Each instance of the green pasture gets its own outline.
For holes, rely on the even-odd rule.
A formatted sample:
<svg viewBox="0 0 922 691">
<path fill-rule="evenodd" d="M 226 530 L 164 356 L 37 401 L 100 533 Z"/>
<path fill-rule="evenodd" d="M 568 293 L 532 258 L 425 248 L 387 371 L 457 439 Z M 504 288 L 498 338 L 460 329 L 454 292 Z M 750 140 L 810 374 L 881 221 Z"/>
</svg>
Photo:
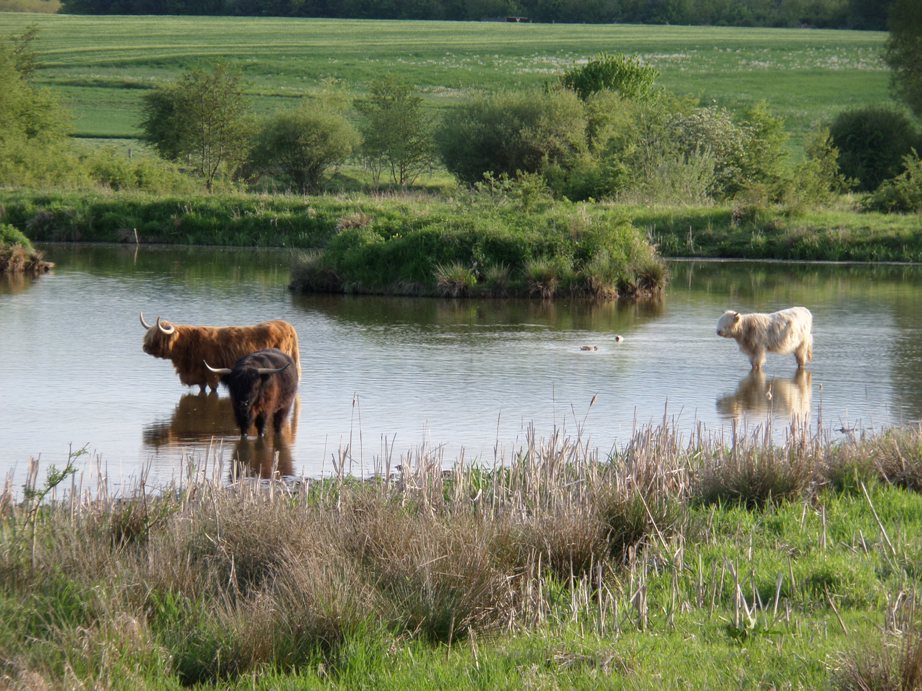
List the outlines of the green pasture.
<svg viewBox="0 0 922 691">
<path fill-rule="evenodd" d="M 385 73 L 399 73 L 422 90 L 433 109 L 447 107 L 471 93 L 539 86 L 556 78 L 564 69 L 601 51 L 622 52 L 642 58 L 661 72 L 659 83 L 669 90 L 736 109 L 758 100 L 766 100 L 773 112 L 783 117 L 796 139 L 812 126 L 849 107 L 889 101 L 888 72 L 880 57 L 886 34 L 877 32 L 626 25 L 573 25 L 293 19 L 269 18 L 72 16 L 0 12 L 0 36 L 18 33 L 30 26 L 38 27 L 39 82 L 59 93 L 72 110 L 78 136 L 113 138 L 137 136 L 143 90 L 176 78 L 183 70 L 224 60 L 241 67 L 258 111 L 279 110 L 300 97 L 316 95 L 326 80 L 337 80 L 350 94 L 361 94 L 371 80 Z"/>
</svg>

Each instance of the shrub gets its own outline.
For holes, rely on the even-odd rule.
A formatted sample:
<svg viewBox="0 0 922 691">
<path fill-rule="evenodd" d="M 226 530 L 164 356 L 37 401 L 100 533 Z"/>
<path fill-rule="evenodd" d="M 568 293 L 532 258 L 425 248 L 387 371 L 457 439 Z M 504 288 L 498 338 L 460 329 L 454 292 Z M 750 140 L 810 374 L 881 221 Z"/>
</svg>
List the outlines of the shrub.
<svg viewBox="0 0 922 691">
<path fill-rule="evenodd" d="M 293 111 L 278 113 L 265 120 L 257 133 L 251 157 L 251 166 L 259 173 L 281 176 L 302 194 L 318 190 L 322 179 L 327 170 L 346 159 L 358 143 L 359 138 L 355 129 L 340 112 L 325 108 L 314 108 L 305 104 Z"/>
<path fill-rule="evenodd" d="M 873 191 L 885 180 L 895 176 L 901 171 L 903 159 L 914 148 L 921 150 L 920 135 L 910 118 L 904 113 L 885 106 L 870 106 L 863 108 L 842 112 L 835 118 L 830 126 L 831 141 L 840 153 L 839 164 L 843 174 L 858 181 L 858 189 L 862 191 Z"/>
<path fill-rule="evenodd" d="M 643 64 L 639 59 L 620 54 L 610 54 L 602 53 L 590 59 L 586 64 L 573 67 L 565 72 L 560 79 L 561 84 L 566 88 L 575 92 L 583 102 L 600 91 L 612 91 L 630 99 L 640 98 L 649 94 L 659 73 L 655 68 Z"/>
<path fill-rule="evenodd" d="M 914 149 L 910 154 L 906 155 L 903 160 L 904 167 L 903 172 L 891 179 L 884 181 L 863 203 L 864 209 L 888 212 L 915 213 L 922 213 L 922 160 Z"/>
<path fill-rule="evenodd" d="M 436 134 L 437 142 L 441 157 L 448 170 L 464 183 L 473 184 L 483 179 L 485 173 L 515 177 L 522 173 L 541 173 L 554 164 L 567 168 L 586 147 L 586 123 L 582 104 L 573 93 L 566 91 L 537 92 L 523 91 L 477 98 L 451 109 L 444 118 Z"/>
<path fill-rule="evenodd" d="M 812 133 L 806 141 L 806 160 L 796 166 L 792 184 L 786 194 L 788 203 L 795 207 L 806 205 L 821 205 L 830 201 L 838 195 L 848 191 L 855 182 L 845 177 L 839 166 L 839 151 L 833 143 L 828 129 L 824 128 Z"/>
<path fill-rule="evenodd" d="M 750 109 L 742 123 L 737 124 L 726 109 L 716 106 L 695 109 L 687 114 L 677 114 L 671 118 L 670 129 L 678 150 L 688 162 L 696 156 L 710 157 L 714 164 L 713 179 L 708 190 L 710 196 L 717 199 L 729 198 L 749 186 L 778 184 L 782 174 L 785 138 L 782 121 L 770 115 L 763 105 L 758 105 Z"/>
</svg>

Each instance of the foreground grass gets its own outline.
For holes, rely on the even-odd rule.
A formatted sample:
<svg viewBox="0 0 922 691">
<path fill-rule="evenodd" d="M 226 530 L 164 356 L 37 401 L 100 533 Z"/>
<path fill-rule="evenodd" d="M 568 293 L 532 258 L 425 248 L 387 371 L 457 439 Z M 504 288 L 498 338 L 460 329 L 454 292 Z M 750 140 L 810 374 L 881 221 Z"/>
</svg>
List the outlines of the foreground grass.
<svg viewBox="0 0 922 691">
<path fill-rule="evenodd" d="M 397 72 L 424 91 L 427 104 L 434 110 L 449 107 L 476 92 L 539 87 L 573 65 L 600 52 L 622 52 L 636 56 L 661 71 L 660 84 L 671 91 L 741 110 L 760 100 L 767 101 L 772 112 L 783 117 L 796 142 L 818 123 L 828 123 L 839 110 L 889 101 L 888 72 L 880 57 L 886 34 L 878 32 L 662 26 L 334 20 L 222 17 L 114 17 L 0 13 L 0 35 L 19 34 L 32 24 L 38 27 L 39 80 L 71 105 L 79 136 L 114 138 L 139 136 L 141 97 L 145 90 L 177 78 L 184 70 L 222 59 L 241 67 L 257 109 L 264 112 L 290 107 L 296 98 L 317 95 L 326 79 L 336 79 L 353 95 L 363 95 L 371 81 L 383 73 Z"/>
<path fill-rule="evenodd" d="M 318 686 L 378 688 L 667 687 L 767 686 L 901 688 L 895 681 L 920 673 L 915 612 L 922 554 L 922 429 L 903 429 L 834 443 L 795 425 L 783 446 L 772 446 L 761 433 L 726 444 L 702 434 L 683 441 L 669 428 L 644 429 L 609 458 L 576 439 L 531 440 L 515 457 L 487 467 L 461 464 L 444 472 L 423 449 L 401 460 L 380 458 L 377 479 L 362 482 L 345 477 L 295 483 L 240 481 L 227 486 L 225 469 L 212 458 L 213 479 L 199 467 L 181 485 L 153 495 L 140 486 L 131 500 L 108 497 L 104 483 L 90 497 L 73 484 L 64 501 L 48 502 L 67 482 L 69 467 L 38 483 L 35 467 L 22 502 L 8 488 L 0 501 L 0 680 L 12 687 L 172 688 L 190 684 L 231 688 Z"/>
</svg>

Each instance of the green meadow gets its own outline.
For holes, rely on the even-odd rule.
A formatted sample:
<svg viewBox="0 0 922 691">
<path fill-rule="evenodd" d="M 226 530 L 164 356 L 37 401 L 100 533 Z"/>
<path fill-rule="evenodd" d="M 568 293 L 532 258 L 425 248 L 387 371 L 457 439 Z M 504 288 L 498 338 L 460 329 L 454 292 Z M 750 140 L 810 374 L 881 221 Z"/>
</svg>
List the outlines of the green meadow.
<svg viewBox="0 0 922 691">
<path fill-rule="evenodd" d="M 539 86 L 555 79 L 565 69 L 600 52 L 621 52 L 639 57 L 660 71 L 659 85 L 674 92 L 736 109 L 764 99 L 773 113 L 783 117 L 797 144 L 803 133 L 846 108 L 889 101 L 888 72 L 880 57 L 886 34 L 878 32 L 623 25 L 575 25 L 338 20 L 264 18 L 74 16 L 0 12 L 0 35 L 18 34 L 31 25 L 38 27 L 39 82 L 60 95 L 73 112 L 75 133 L 81 137 L 132 138 L 139 134 L 141 94 L 147 89 L 174 79 L 187 69 L 223 60 L 241 67 L 257 110 L 267 112 L 285 108 L 301 97 L 316 95 L 332 79 L 352 95 L 360 95 L 375 76 L 398 72 L 422 90 L 432 109 L 446 108 L 476 91 L 497 91 Z"/>
</svg>

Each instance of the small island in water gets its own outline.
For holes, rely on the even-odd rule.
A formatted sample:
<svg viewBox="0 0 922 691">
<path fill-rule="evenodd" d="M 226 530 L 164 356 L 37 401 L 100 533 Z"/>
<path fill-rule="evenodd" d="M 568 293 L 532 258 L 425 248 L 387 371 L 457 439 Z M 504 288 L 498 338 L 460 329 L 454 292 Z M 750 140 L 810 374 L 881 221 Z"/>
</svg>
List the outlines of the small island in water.
<svg viewBox="0 0 922 691">
<path fill-rule="evenodd" d="M 27 237 L 20 231 L 12 225 L 0 224 L 0 274 L 27 274 L 38 275 L 47 272 L 54 267 L 53 263 L 44 260 L 43 253 L 35 249 Z"/>
</svg>

